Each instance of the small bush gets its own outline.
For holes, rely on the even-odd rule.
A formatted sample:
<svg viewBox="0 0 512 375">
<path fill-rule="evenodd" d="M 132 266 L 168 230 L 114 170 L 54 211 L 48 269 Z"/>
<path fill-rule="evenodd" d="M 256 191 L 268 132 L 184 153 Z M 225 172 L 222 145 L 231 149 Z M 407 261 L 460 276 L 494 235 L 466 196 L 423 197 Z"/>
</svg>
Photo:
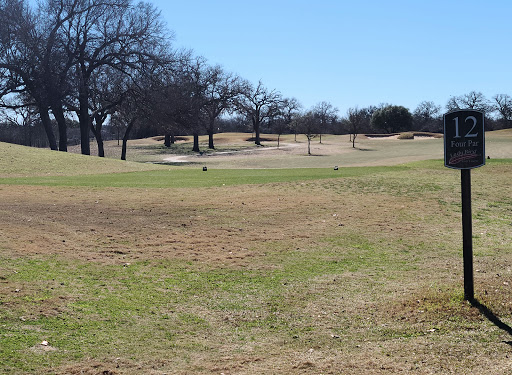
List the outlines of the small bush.
<svg viewBox="0 0 512 375">
<path fill-rule="evenodd" d="M 408 132 L 404 133 L 401 133 L 398 137 L 398 139 L 403 139 L 410 140 L 414 139 L 414 133 Z"/>
</svg>

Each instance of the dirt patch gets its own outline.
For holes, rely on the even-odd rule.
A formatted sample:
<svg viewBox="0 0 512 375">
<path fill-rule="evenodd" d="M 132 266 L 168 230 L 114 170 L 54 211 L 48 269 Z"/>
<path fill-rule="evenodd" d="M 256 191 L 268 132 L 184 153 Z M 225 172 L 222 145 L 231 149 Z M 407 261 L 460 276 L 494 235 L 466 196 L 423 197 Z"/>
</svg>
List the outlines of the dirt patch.
<svg viewBox="0 0 512 375">
<path fill-rule="evenodd" d="M 258 244 L 295 236 L 301 237 L 301 227 L 311 222 L 322 225 L 317 214 L 305 214 L 308 209 L 324 199 L 311 199 L 305 195 L 297 194 L 292 198 L 283 193 L 249 187 L 226 189 L 205 189 L 199 195 L 205 198 L 201 203 L 197 201 L 197 191 L 181 190 L 111 189 L 96 191 L 85 189 L 61 189 L 25 186 L 21 187 L 4 187 L 0 209 L 3 213 L 0 220 L 3 246 L 19 256 L 58 254 L 62 256 L 100 262 L 123 263 L 142 259 L 179 258 L 205 262 L 216 262 L 248 265 L 252 257 L 256 256 Z M 297 215 L 297 221 L 288 221 L 289 215 Z"/>
<path fill-rule="evenodd" d="M 377 204 L 363 204 L 359 196 L 328 194 L 322 187 L 316 195 L 310 192 L 321 183 L 311 182 L 306 185 L 301 183 L 285 185 L 255 185 L 215 188 L 193 189 L 117 189 L 58 188 L 29 186 L 3 186 L 0 208 L 1 246 L 15 256 L 45 256 L 50 254 L 96 262 L 122 264 L 147 259 L 168 259 L 177 258 L 210 264 L 214 263 L 248 267 L 258 267 L 257 258 L 263 256 L 267 243 L 278 243 L 282 241 L 290 246 L 306 246 L 319 238 L 358 228 L 395 236 L 416 231 L 428 236 L 429 227 L 419 221 L 400 223 L 404 211 L 426 212 L 421 203 L 406 198 L 402 209 L 397 209 L 395 201 L 381 201 Z M 375 198 L 368 195 L 364 199 L 371 203 Z"/>
<path fill-rule="evenodd" d="M 84 363 L 66 366 L 62 366 L 55 374 L 62 375 L 114 375 L 125 374 L 126 372 L 117 370 L 120 367 L 118 363 L 113 364 L 103 363 L 96 361 L 88 361 Z M 129 367 L 133 369 L 134 365 Z"/>
</svg>

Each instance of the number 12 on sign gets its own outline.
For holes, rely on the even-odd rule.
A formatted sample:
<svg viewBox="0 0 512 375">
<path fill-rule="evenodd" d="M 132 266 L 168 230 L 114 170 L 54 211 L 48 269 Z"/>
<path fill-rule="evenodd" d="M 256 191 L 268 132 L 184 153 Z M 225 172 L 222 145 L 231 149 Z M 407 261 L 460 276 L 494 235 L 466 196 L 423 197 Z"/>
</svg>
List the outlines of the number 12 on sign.
<svg viewBox="0 0 512 375">
<path fill-rule="evenodd" d="M 450 168 L 459 169 L 470 169 L 479 167 L 485 165 L 484 132 L 484 115 L 481 111 L 466 110 L 464 111 L 458 111 L 449 113 L 444 116 L 444 137 L 445 159 L 445 166 Z"/>
<path fill-rule="evenodd" d="M 477 120 L 474 116 L 469 116 L 465 119 L 466 123 L 468 120 L 472 121 L 473 125 L 466 135 L 465 136 L 466 138 L 477 137 L 478 135 L 478 131 L 477 133 L 473 133 L 473 131 L 477 125 L 478 121 Z M 455 117 L 454 119 L 455 123 L 455 134 L 454 138 L 460 138 L 459 131 L 459 117 Z"/>
</svg>

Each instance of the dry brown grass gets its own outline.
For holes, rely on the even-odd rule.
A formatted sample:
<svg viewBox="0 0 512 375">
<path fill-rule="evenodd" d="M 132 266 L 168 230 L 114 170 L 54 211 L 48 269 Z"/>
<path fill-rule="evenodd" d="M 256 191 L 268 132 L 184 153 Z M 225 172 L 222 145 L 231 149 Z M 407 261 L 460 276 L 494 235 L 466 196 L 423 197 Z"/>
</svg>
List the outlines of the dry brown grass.
<svg viewBox="0 0 512 375">
<path fill-rule="evenodd" d="M 119 347 L 107 347 L 100 353 L 66 353 L 58 347 L 49 352 L 31 342 L 24 354 L 47 359 L 31 373 L 80 374 L 449 374 L 510 374 L 511 335 L 462 299 L 458 178 L 455 171 L 420 166 L 406 174 L 402 171 L 372 176 L 301 182 L 186 189 L 98 188 L 0 185 L 0 249 L 2 257 L 22 261 L 51 259 L 76 266 L 92 264 L 100 271 L 140 264 L 142 276 L 158 278 L 157 264 L 185 264 L 192 274 L 213 271 L 272 278 L 283 275 L 278 283 L 250 284 L 240 295 L 223 289 L 193 290 L 188 298 L 173 306 L 141 307 L 132 324 L 143 328 L 123 327 L 134 335 L 128 341 L 119 330 L 112 339 Z M 474 173 L 475 281 L 478 299 L 506 325 L 512 325 L 511 285 L 512 267 L 510 204 L 511 164 L 494 164 Z M 59 280 L 46 279 L 36 283 L 9 280 L 16 267 L 0 265 L 0 295 L 6 297 L 0 311 L 13 314 L 23 330 L 46 330 L 29 322 L 40 319 L 52 321 L 76 316 L 90 320 L 106 320 L 99 312 L 81 315 L 74 303 L 94 299 L 82 290 L 63 292 L 40 299 L 36 309 L 23 310 L 32 297 L 62 288 Z M 176 317 L 180 315 L 197 317 L 199 328 L 194 329 Z M 121 293 L 125 290 L 114 282 L 100 287 Z M 161 332 L 166 329 L 178 336 L 167 342 Z M 54 355 L 63 355 L 61 362 L 51 362 Z M 225 304 L 225 308 L 213 308 L 214 303 Z"/>
<path fill-rule="evenodd" d="M 390 258 L 361 269 L 317 277 L 303 290 L 302 299 L 289 302 L 297 307 L 283 314 L 283 319 L 294 321 L 294 313 L 301 316 L 295 324 L 310 326 L 312 331 L 293 337 L 254 331 L 257 341 L 240 343 L 233 332 L 241 324 L 259 319 L 254 313 L 213 311 L 197 306 L 174 307 L 178 311 L 193 313 L 206 319 L 211 327 L 198 339 L 210 349 L 189 352 L 187 361 L 140 354 L 135 361 L 128 358 L 96 358 L 65 365 L 55 371 L 59 374 L 178 374 L 199 373 L 249 374 L 260 373 L 293 374 L 389 374 L 502 373 L 509 368 L 509 338 L 473 308 L 460 300 L 460 260 L 442 244 L 457 241 L 459 225 L 456 210 L 446 209 L 434 200 L 380 193 L 364 193 L 319 181 L 302 183 L 198 189 L 95 189 L 21 186 L 2 186 L 1 218 L 2 248 L 13 257 L 45 258 L 51 254 L 63 259 L 118 265 L 162 259 L 191 261 L 198 268 L 262 270 L 279 269 L 285 265 L 268 262 L 269 253 L 277 259 L 288 252 L 307 254 L 315 248 L 326 247 L 333 261 L 350 253 L 359 240 L 369 241 L 382 256 Z M 478 260 L 477 282 L 481 297 L 502 317 L 512 312 L 503 283 L 510 281 L 510 269 L 501 277 L 495 277 L 494 257 L 484 257 Z M 59 316 L 76 297 L 44 300 L 34 315 Z M 339 245 L 328 245 L 325 238 L 338 238 Z M 367 257 L 372 251 L 362 247 L 360 256 Z M 508 252 L 500 261 L 505 264 L 512 259 Z M 290 299 L 299 296 L 290 291 Z"/>
</svg>

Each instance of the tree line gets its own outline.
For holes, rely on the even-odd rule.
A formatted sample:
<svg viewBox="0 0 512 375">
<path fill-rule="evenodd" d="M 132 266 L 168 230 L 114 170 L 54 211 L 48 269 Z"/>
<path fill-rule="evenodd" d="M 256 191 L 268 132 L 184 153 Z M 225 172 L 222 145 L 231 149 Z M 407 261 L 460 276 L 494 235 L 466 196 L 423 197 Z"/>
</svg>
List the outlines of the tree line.
<svg viewBox="0 0 512 375">
<path fill-rule="evenodd" d="M 255 84 L 217 65 L 213 66 L 190 51 L 175 49 L 172 44 L 173 36 L 162 20 L 159 10 L 149 3 L 126 0 L 41 0 L 35 5 L 30 0 L 0 0 L 0 124 L 1 140 L 36 146 L 47 145 L 53 150 L 67 151 L 70 142 L 80 144 L 82 154 L 90 155 L 90 138 L 96 139 L 99 156 L 104 156 L 104 136 L 122 138 L 122 159 L 126 159 L 126 145 L 129 138 L 164 134 L 165 145 L 170 146 L 177 135 L 193 135 L 193 151 L 199 151 L 199 135 L 208 134 L 210 148 L 214 148 L 214 134 L 220 130 L 244 130 L 254 132 L 254 142 L 260 145 L 262 132 L 272 132 L 280 136 L 285 133 L 306 134 L 308 141 L 327 133 L 350 133 L 353 143 L 358 134 L 376 131 L 394 132 L 404 130 L 440 131 L 442 127 L 441 107 L 429 101 L 424 101 L 411 113 L 407 108 L 386 104 L 362 108 L 352 107 L 341 117 L 337 108 L 324 101 L 305 111 L 296 98 L 285 98 L 277 90 L 267 88 L 261 81 Z M 471 108 L 485 111 L 490 120 L 488 126 L 494 128 L 509 127 L 512 116 L 512 101 L 510 96 L 501 93 L 488 101 L 480 92 L 471 93 L 450 98 L 446 106 L 447 111 L 460 108 Z"/>
</svg>

